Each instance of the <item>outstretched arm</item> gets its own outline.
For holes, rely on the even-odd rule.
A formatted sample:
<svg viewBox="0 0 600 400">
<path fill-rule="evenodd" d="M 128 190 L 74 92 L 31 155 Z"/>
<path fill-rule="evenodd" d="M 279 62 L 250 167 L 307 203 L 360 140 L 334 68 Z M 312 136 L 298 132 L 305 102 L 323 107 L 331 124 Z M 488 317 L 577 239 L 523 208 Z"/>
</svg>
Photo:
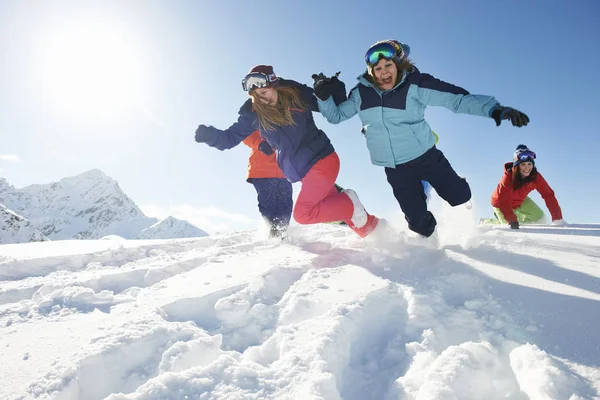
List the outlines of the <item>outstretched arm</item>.
<svg viewBox="0 0 600 400">
<path fill-rule="evenodd" d="M 491 117 L 491 111 L 500 104 L 493 96 L 477 95 L 473 95 L 463 88 L 440 80 L 428 74 L 423 74 L 419 73 L 418 79 L 409 90 L 416 90 L 417 100 L 425 105 L 436 106 L 442 106 L 456 113 L 462 113 L 487 117 Z"/>
<path fill-rule="evenodd" d="M 358 112 L 360 105 L 360 96 L 357 89 L 353 89 L 350 94 L 347 100 L 338 105 L 335 102 L 333 96 L 331 96 L 325 100 L 318 100 L 318 106 L 321 113 L 330 123 L 337 124 L 351 118 Z"/>
<path fill-rule="evenodd" d="M 467 90 L 440 80 L 428 74 L 423 74 L 419 73 L 415 86 L 416 86 L 417 98 L 422 104 L 436 106 L 442 106 L 456 113 L 462 113 L 493 118 L 498 127 L 503 119 L 511 120 L 513 126 L 521 127 L 526 126 L 529 122 L 528 116 L 518 110 L 508 107 L 501 106 L 497 100 L 492 96 L 470 94 Z"/>
<path fill-rule="evenodd" d="M 212 147 L 222 150 L 233 148 L 255 131 L 254 123 L 255 115 L 250 113 L 241 113 L 237 122 L 225 130 L 221 130 L 212 126 L 200 125 L 197 129 L 195 135 L 196 142 L 202 142 Z"/>
</svg>

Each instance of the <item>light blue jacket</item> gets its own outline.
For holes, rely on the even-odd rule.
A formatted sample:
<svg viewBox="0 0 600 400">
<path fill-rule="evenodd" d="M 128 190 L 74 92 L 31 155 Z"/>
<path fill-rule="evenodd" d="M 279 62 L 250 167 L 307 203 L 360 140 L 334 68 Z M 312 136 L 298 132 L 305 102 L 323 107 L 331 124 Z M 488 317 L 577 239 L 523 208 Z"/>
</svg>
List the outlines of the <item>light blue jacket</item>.
<svg viewBox="0 0 600 400">
<path fill-rule="evenodd" d="M 324 101 L 318 100 L 319 111 L 331 123 L 337 124 L 359 114 L 363 126 L 362 130 L 365 135 L 372 163 L 376 165 L 393 168 L 397 165 L 408 162 L 422 155 L 435 145 L 435 138 L 430 127 L 423 117 L 427 106 L 442 106 L 456 113 L 463 113 L 487 117 L 491 117 L 491 112 L 500 105 L 493 96 L 473 95 L 464 89 L 439 80 L 428 74 L 422 74 L 416 67 L 412 71 L 404 73 L 400 82 L 391 90 L 383 92 L 367 79 L 367 72 L 357 78 L 359 82 L 350 92 L 348 100 L 336 106 L 332 97 Z"/>
</svg>

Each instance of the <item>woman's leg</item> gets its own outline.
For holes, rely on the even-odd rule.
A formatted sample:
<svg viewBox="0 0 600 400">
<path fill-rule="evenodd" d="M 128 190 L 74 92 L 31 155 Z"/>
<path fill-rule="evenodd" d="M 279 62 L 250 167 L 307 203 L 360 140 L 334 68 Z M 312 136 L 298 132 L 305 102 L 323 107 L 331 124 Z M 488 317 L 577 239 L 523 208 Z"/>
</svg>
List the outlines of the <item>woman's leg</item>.
<svg viewBox="0 0 600 400">
<path fill-rule="evenodd" d="M 315 164 L 302 180 L 301 189 L 296 201 L 293 211 L 294 219 L 301 224 L 310 224 L 351 219 L 354 211 L 353 203 L 346 194 L 338 192 L 334 185 L 339 172 L 340 161 L 335 151 Z"/>
<path fill-rule="evenodd" d="M 286 229 L 289 224 L 291 217 L 293 206 L 293 190 L 292 185 L 286 178 L 276 178 L 274 184 L 273 193 L 275 201 L 274 207 L 275 213 L 275 220 L 276 224 L 284 229 Z"/>
<path fill-rule="evenodd" d="M 402 210 L 408 223 L 409 229 L 423 236 L 428 237 L 432 235 L 435 229 L 437 223 L 432 213 L 427 210 L 426 198 L 421 180 L 412 168 L 402 163 L 394 168 L 385 168 L 387 179 Z"/>
<path fill-rule="evenodd" d="M 261 214 L 270 227 L 270 237 L 284 237 L 290 222 L 293 204 L 292 191 L 292 185 L 287 179 L 277 178 L 253 178 L 251 182 L 257 191 L 258 197 L 258 206 Z"/>
<path fill-rule="evenodd" d="M 508 224 L 508 222 L 505 218 L 503 214 L 499 208 L 494 207 L 494 213 L 497 219 L 499 224 Z"/>
<path fill-rule="evenodd" d="M 422 162 L 418 165 L 421 175 L 421 179 L 428 181 L 438 194 L 442 198 L 452 206 L 462 205 L 471 199 L 471 190 L 466 180 L 458 176 L 442 152 L 434 147 L 427 152 L 422 156 L 408 163 L 409 164 L 423 158 Z"/>
<path fill-rule="evenodd" d="M 542 221 L 544 217 L 544 212 L 540 208 L 531 198 L 527 196 L 523 202 L 520 207 L 515 210 L 519 223 L 537 223 Z"/>
<path fill-rule="evenodd" d="M 480 224 L 500 224 L 500 221 L 496 218 L 481 218 L 480 220 Z"/>
<path fill-rule="evenodd" d="M 278 178 L 253 178 L 251 182 L 253 185 L 257 193 L 257 198 L 259 211 L 263 217 L 269 224 L 274 225 L 279 214 L 277 199 L 278 196 L 276 192 Z"/>
</svg>

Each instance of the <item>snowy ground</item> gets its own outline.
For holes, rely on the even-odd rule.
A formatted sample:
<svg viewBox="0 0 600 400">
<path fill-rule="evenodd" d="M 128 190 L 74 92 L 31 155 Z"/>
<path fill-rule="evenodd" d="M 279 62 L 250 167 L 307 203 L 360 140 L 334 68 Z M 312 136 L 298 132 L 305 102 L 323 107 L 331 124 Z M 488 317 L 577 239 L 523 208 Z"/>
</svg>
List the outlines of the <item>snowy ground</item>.
<svg viewBox="0 0 600 400">
<path fill-rule="evenodd" d="M 439 222 L 439 248 L 421 247 L 405 233 L 362 241 L 345 227 L 325 225 L 293 228 L 286 245 L 263 239 L 258 232 L 246 232 L 195 239 L 143 241 L 108 240 L 50 242 L 0 246 L 0 399 L 342 399 L 353 400 L 378 399 L 599 399 L 600 385 L 600 225 L 578 225 L 565 228 L 531 226 L 515 231 L 500 227 L 455 224 L 451 221 L 462 216 L 450 214 Z"/>
</svg>

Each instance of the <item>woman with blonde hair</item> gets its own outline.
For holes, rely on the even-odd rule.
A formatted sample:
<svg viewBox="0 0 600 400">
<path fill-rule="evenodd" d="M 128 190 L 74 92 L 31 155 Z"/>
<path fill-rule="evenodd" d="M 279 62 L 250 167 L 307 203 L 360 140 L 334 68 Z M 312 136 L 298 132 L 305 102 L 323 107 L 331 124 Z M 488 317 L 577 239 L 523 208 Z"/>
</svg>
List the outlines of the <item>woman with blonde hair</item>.
<svg viewBox="0 0 600 400">
<path fill-rule="evenodd" d="M 258 65 L 251 69 L 242 82 L 243 89 L 249 93 L 250 98 L 242 105 L 237 122 L 223 131 L 212 126 L 200 125 L 196 131 L 195 139 L 218 149 L 223 150 L 234 147 L 256 130 L 275 151 L 277 162 L 282 172 L 291 183 L 301 181 L 302 185 L 293 210 L 293 217 L 299 224 L 310 224 L 344 220 L 361 238 L 371 233 L 377 225 L 378 219 L 366 211 L 355 192 L 349 188 L 341 193 L 334 186 L 339 172 L 340 162 L 338 156 L 326 134 L 316 127 L 311 111 L 318 111 L 316 99 L 312 88 L 292 80 L 281 79 L 276 76 L 271 65 Z M 332 91 L 333 98 L 346 99 L 345 85 L 336 85 L 338 90 Z"/>
<path fill-rule="evenodd" d="M 330 98 L 336 87 L 333 83 L 315 84 L 315 93 L 318 98 L 319 110 L 329 122 L 337 124 L 358 114 L 361 119 L 372 163 L 384 167 L 388 181 L 408 223 L 408 228 L 424 237 L 432 236 L 437 223 L 432 213 L 428 211 L 422 181 L 427 181 L 446 202 L 453 206 L 467 203 L 472 195 L 467 181 L 456 173 L 442 152 L 436 148 L 434 135 L 424 116 L 426 106 L 443 106 L 456 113 L 463 113 L 493 118 L 498 126 L 504 119 L 510 119 L 513 125 L 519 127 L 527 125 L 529 118 L 523 113 L 512 108 L 501 106 L 493 96 L 474 95 L 462 88 L 439 80 L 428 74 L 421 73 L 408 58 L 410 47 L 396 40 L 385 40 L 376 43 L 368 49 L 365 55 L 367 70 L 358 77 L 358 84 L 351 90 L 347 100 L 338 105 Z"/>
</svg>

